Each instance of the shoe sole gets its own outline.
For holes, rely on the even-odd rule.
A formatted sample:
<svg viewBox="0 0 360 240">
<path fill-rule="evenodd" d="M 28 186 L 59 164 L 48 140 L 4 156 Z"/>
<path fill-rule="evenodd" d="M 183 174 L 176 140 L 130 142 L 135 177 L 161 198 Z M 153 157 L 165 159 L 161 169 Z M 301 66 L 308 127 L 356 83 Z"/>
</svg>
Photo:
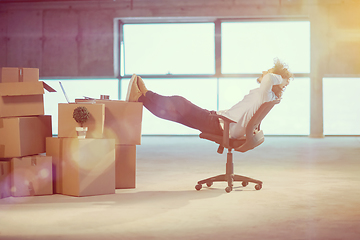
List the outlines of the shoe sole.
<svg viewBox="0 0 360 240">
<path fill-rule="evenodd" d="M 139 89 L 142 94 L 145 95 L 146 92 L 148 91 L 146 87 L 144 82 L 141 77 L 138 77 L 138 83 L 137 81 L 138 87 Z"/>
<path fill-rule="evenodd" d="M 129 101 L 129 100 L 131 89 L 133 85 L 134 81 L 136 81 L 137 77 L 134 73 L 130 80 L 128 87 L 128 89 L 126 97 L 126 99 L 124 100 L 128 101 Z"/>
</svg>

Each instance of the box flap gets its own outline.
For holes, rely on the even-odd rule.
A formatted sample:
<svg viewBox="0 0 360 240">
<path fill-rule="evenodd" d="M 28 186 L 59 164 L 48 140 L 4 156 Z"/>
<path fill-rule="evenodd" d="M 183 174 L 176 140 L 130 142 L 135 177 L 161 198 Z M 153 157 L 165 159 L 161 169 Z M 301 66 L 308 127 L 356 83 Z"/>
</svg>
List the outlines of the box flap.
<svg viewBox="0 0 360 240">
<path fill-rule="evenodd" d="M 0 96 L 12 96 L 31 95 L 35 95 L 44 94 L 44 87 L 47 91 L 52 92 L 56 92 L 55 90 L 45 83 L 40 81 L 38 82 L 28 82 L 0 83 Z"/>
<path fill-rule="evenodd" d="M 44 82 L 42 82 L 43 84 L 43 88 L 47 90 L 49 92 L 55 92 L 57 91 Z"/>
</svg>

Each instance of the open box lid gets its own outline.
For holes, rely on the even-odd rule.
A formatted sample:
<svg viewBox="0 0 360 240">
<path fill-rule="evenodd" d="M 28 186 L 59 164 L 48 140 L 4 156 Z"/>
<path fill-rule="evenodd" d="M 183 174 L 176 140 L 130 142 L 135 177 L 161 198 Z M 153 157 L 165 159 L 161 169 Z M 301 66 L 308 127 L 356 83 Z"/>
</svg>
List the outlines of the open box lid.
<svg viewBox="0 0 360 240">
<path fill-rule="evenodd" d="M 49 92 L 56 92 L 56 90 L 55 90 L 47 84 L 44 82 L 41 81 L 37 82 L 19 82 L 5 83 L 1 83 L 0 88 L 0 96 L 14 96 L 29 95 L 33 95 L 44 94 L 44 89 L 45 89 Z"/>
</svg>

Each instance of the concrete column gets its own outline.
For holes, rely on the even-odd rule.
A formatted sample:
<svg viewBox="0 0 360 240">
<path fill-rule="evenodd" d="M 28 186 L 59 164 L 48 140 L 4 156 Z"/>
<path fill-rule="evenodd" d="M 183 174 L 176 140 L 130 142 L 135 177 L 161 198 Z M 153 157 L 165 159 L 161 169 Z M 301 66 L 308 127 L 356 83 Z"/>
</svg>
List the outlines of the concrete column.
<svg viewBox="0 0 360 240">
<path fill-rule="evenodd" d="M 310 34 L 311 38 L 311 59 L 310 82 L 310 137 L 315 138 L 320 138 L 324 137 L 323 132 L 323 84 L 322 84 L 325 68 L 325 64 L 326 50 L 328 45 L 327 42 L 327 36 L 328 26 L 327 19 L 328 17 L 326 13 L 321 7 L 316 4 L 309 7 L 311 30 Z"/>
</svg>

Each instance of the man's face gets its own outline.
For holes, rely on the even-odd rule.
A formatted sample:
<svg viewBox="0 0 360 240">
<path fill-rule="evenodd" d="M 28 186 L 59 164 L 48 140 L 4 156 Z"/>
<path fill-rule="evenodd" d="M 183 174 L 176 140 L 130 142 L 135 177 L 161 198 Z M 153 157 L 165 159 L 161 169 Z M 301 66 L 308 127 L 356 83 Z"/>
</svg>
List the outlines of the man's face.
<svg viewBox="0 0 360 240">
<path fill-rule="evenodd" d="M 279 85 L 280 88 L 283 89 L 288 85 L 289 85 L 289 83 L 290 79 L 283 79 L 282 83 L 280 84 Z"/>
</svg>

